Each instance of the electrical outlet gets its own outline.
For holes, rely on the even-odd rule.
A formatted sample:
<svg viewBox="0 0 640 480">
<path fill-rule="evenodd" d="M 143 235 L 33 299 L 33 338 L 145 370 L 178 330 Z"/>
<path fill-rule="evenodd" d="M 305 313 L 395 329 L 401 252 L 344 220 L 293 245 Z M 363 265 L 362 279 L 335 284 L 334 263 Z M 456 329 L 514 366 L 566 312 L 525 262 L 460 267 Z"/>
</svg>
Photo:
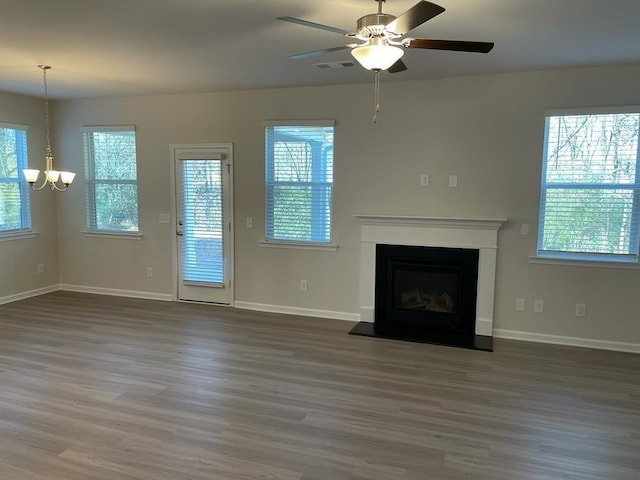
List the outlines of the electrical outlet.
<svg viewBox="0 0 640 480">
<path fill-rule="evenodd" d="M 160 213 L 159 216 L 159 223 L 162 224 L 170 224 L 171 222 L 171 215 L 168 213 Z"/>
<path fill-rule="evenodd" d="M 578 317 L 585 317 L 586 315 L 586 304 L 576 304 L 575 312 L 575 316 Z"/>
<path fill-rule="evenodd" d="M 421 174 L 420 179 L 420 185 L 423 186 L 428 186 L 429 184 L 429 175 L 427 174 Z"/>
<path fill-rule="evenodd" d="M 523 312 L 525 311 L 525 299 L 521 298 L 517 298 L 516 301 L 515 307 L 516 311 Z"/>
<path fill-rule="evenodd" d="M 520 234 L 524 236 L 529 235 L 529 224 L 523 223 L 520 228 Z"/>
<path fill-rule="evenodd" d="M 38 264 L 37 267 L 37 272 L 40 274 L 44 273 L 45 269 L 45 268 L 44 264 Z"/>
<path fill-rule="evenodd" d="M 537 313 L 543 313 L 544 309 L 544 302 L 541 300 L 535 300 L 534 303 L 534 312 Z"/>
<path fill-rule="evenodd" d="M 248 229 L 252 229 L 253 227 L 253 218 L 251 217 L 246 217 L 246 228 Z"/>
<path fill-rule="evenodd" d="M 449 175 L 449 187 L 457 187 L 458 185 L 458 176 L 456 175 Z"/>
<path fill-rule="evenodd" d="M 153 271 L 152 267 L 147 267 L 147 277 L 151 278 L 153 275 Z"/>
<path fill-rule="evenodd" d="M 308 291 L 308 284 L 307 280 L 303 279 L 304 280 L 300 280 L 300 284 L 299 285 L 300 291 Z"/>
</svg>

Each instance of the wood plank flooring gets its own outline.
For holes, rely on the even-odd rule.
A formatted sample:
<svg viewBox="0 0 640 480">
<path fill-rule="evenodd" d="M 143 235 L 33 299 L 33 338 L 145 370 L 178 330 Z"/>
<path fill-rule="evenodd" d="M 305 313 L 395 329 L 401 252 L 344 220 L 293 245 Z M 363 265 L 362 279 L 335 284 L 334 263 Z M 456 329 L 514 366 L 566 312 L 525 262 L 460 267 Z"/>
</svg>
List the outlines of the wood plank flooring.
<svg viewBox="0 0 640 480">
<path fill-rule="evenodd" d="M 269 479 L 292 480 L 459 480 L 463 479 L 502 480 L 640 480 L 640 355 L 497 340 L 494 353 L 346 335 L 353 323 L 251 312 L 217 307 L 58 292 L 0 306 L 0 480 L 206 480 Z"/>
</svg>

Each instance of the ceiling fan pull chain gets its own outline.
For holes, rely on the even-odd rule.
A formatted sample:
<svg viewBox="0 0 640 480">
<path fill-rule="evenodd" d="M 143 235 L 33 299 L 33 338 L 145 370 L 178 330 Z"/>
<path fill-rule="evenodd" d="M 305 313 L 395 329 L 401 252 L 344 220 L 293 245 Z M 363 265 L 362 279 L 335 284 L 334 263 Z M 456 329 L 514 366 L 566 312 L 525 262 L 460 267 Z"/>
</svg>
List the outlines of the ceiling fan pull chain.
<svg viewBox="0 0 640 480">
<path fill-rule="evenodd" d="M 377 114 L 379 113 L 380 109 L 379 99 L 380 95 L 380 70 L 374 71 L 374 107 L 373 124 L 375 125 L 377 122 Z"/>
</svg>

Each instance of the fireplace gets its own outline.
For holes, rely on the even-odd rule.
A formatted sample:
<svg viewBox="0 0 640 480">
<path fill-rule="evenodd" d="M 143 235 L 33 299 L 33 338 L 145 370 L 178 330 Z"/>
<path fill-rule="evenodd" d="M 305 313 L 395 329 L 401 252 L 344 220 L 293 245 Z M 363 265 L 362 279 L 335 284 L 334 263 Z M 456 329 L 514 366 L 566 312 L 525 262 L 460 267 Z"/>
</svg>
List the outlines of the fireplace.
<svg viewBox="0 0 640 480">
<path fill-rule="evenodd" d="M 433 337 L 439 338 L 443 336 L 460 337 L 457 342 L 468 341 L 474 335 L 475 327 L 478 266 L 479 251 L 475 249 L 466 249 L 378 244 L 376 248 L 375 315 L 374 325 L 376 333 L 418 340 L 428 340 Z"/>
<path fill-rule="evenodd" d="M 451 345 L 482 350 L 493 350 L 493 311 L 498 231 L 507 220 L 503 218 L 466 218 L 418 217 L 360 214 L 354 216 L 361 224 L 360 279 L 360 320 L 350 333 L 354 334 Z M 379 285 L 378 258 L 385 246 L 397 248 L 409 247 L 408 252 L 430 252 L 409 255 L 411 262 L 401 262 L 394 267 L 397 274 L 385 274 L 386 281 L 396 282 L 396 293 L 381 297 L 375 293 Z M 454 257 L 470 252 L 474 259 L 461 260 Z M 444 286 L 433 286 L 431 282 L 438 278 Z M 423 319 L 426 312 L 429 320 Z"/>
</svg>

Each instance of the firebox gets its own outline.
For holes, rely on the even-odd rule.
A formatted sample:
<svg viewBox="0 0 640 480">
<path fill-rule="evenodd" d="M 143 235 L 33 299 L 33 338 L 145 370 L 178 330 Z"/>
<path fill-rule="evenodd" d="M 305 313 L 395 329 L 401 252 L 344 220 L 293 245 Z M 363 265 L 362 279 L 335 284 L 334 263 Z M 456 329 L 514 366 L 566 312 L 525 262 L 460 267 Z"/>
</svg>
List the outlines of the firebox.
<svg viewBox="0 0 640 480">
<path fill-rule="evenodd" d="M 376 244 L 374 334 L 379 336 L 475 348 L 476 338 L 475 332 L 479 250 L 474 249 Z"/>
</svg>

